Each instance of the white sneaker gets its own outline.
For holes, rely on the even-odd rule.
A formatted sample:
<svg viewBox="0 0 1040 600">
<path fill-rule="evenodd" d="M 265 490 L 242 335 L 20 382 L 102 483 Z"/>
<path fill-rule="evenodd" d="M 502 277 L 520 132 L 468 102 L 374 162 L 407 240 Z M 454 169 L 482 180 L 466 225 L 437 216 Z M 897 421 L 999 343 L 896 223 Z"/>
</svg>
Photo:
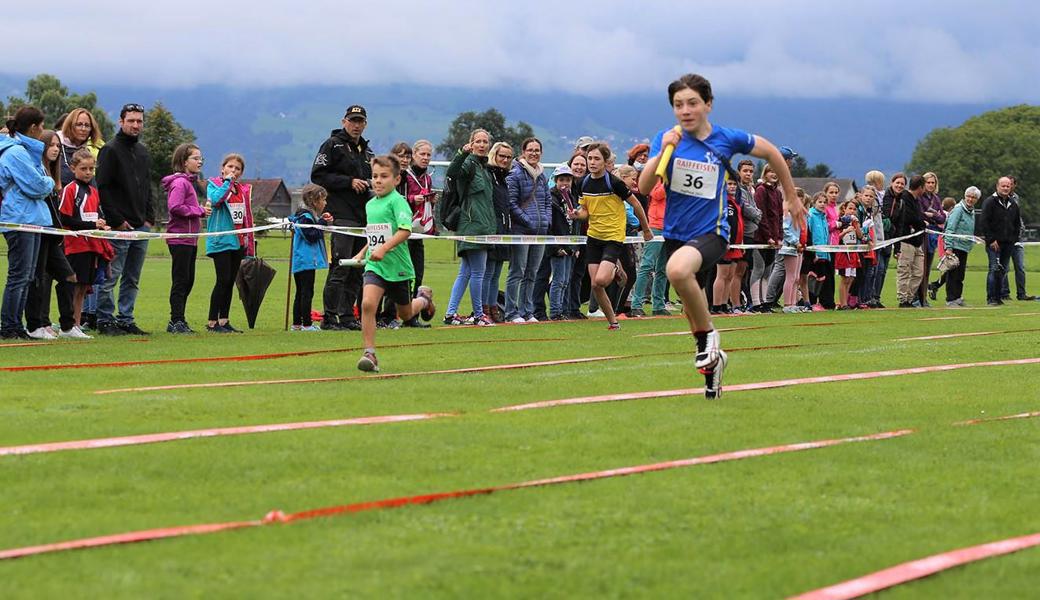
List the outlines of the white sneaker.
<svg viewBox="0 0 1040 600">
<path fill-rule="evenodd" d="M 509 321 L 510 323 L 519 324 L 527 323 L 527 321 L 522 317 L 519 316 L 515 317 Z"/>
<path fill-rule="evenodd" d="M 705 384 L 704 391 L 706 399 L 714 399 L 721 398 L 722 394 L 722 380 L 724 372 L 728 362 L 728 356 L 723 350 L 718 350 L 718 359 L 715 364 L 710 370 L 706 369 L 701 371 L 705 378 Z"/>
<path fill-rule="evenodd" d="M 86 334 L 81 330 L 79 326 L 74 326 L 66 331 L 61 329 L 58 335 L 59 338 L 80 339 L 92 339 L 92 336 Z"/>
<path fill-rule="evenodd" d="M 57 338 L 45 327 L 40 327 L 28 333 L 29 337 L 34 339 L 43 340 L 53 340 Z"/>
<path fill-rule="evenodd" d="M 533 316 L 526 318 L 526 323 L 535 323 L 539 322 L 539 320 Z"/>
<path fill-rule="evenodd" d="M 599 309 L 594 312 L 589 312 L 587 316 L 589 317 L 596 318 L 605 318 L 605 315 L 601 309 Z"/>
<path fill-rule="evenodd" d="M 711 368 L 719 360 L 720 352 L 720 337 L 718 331 L 714 329 L 708 333 L 705 348 L 703 352 L 698 352 L 695 356 L 695 364 L 696 368 L 701 369 Z"/>
</svg>

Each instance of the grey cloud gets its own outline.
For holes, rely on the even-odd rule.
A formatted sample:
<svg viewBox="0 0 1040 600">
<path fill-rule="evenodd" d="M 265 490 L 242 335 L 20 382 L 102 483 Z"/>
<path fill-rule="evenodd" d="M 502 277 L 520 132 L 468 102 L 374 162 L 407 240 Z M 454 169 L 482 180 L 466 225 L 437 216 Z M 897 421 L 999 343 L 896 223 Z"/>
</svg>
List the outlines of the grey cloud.
<svg viewBox="0 0 1040 600">
<path fill-rule="evenodd" d="M 291 3 L 226 0 L 218 6 L 200 6 L 197 14 L 107 1 L 46 16 L 49 30 L 87 32 L 89 57 L 71 55 L 66 44 L 41 45 L 38 26 L 7 27 L 9 46 L 35 49 L 7 67 L 24 74 L 52 72 L 67 80 L 177 87 L 214 84 L 274 86 L 320 84 L 414 84 L 485 88 L 513 85 L 540 90 L 560 90 L 592 96 L 656 92 L 682 71 L 703 72 L 721 93 L 745 96 L 824 98 L 831 97 L 878 97 L 949 102 L 1034 101 L 1040 96 L 1040 4 L 1028 1 L 997 2 L 986 5 L 961 0 L 912 2 L 889 0 L 826 3 L 800 0 L 729 3 L 602 0 L 596 3 L 531 1 L 527 3 L 401 0 L 373 3 L 320 1 Z"/>
</svg>

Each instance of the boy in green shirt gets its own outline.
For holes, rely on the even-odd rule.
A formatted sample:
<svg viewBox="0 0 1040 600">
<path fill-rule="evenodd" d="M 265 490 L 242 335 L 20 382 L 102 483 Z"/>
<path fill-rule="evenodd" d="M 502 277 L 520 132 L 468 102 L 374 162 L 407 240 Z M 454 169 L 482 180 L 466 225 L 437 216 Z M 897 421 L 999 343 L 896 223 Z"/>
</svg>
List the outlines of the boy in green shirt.
<svg viewBox="0 0 1040 600">
<path fill-rule="evenodd" d="M 407 202 L 395 189 L 400 181 L 400 166 L 395 157 L 381 156 L 372 160 L 372 188 L 376 196 L 366 203 L 366 235 L 368 243 L 353 259 L 365 261 L 362 307 L 362 331 L 365 350 L 357 365 L 360 371 L 379 372 L 375 349 L 376 315 L 385 293 L 395 304 L 399 319 L 406 322 L 418 313 L 426 322 L 433 318 L 435 310 L 431 287 L 421 286 L 415 299 L 411 298 L 411 281 L 416 277 L 406 242 L 411 233 L 412 211 Z"/>
</svg>

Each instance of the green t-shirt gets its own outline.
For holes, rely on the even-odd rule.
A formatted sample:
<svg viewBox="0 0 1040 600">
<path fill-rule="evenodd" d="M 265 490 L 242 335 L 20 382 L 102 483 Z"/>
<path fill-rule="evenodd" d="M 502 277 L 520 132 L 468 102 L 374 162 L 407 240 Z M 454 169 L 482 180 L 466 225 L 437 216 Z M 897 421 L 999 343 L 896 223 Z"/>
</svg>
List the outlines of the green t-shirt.
<svg viewBox="0 0 1040 600">
<path fill-rule="evenodd" d="M 385 196 L 371 199 L 366 204 L 368 249 L 366 255 L 366 260 L 370 257 L 374 248 L 390 240 L 399 229 L 411 231 L 412 219 L 412 211 L 404 198 L 396 190 Z M 403 243 L 396 246 L 386 253 L 381 261 L 367 261 L 365 269 L 378 275 L 388 282 L 413 280 L 415 276 L 414 269 L 407 244 Z"/>
</svg>

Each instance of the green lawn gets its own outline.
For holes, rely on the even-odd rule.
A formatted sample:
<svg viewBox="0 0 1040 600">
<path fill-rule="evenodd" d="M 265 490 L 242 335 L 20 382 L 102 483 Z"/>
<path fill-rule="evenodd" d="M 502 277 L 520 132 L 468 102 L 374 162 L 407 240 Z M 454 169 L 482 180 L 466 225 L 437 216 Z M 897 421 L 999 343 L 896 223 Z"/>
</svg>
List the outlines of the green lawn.
<svg viewBox="0 0 1040 600">
<path fill-rule="evenodd" d="M 493 414 L 488 409 L 545 399 L 699 386 L 686 336 L 642 337 L 638 334 L 682 330 L 680 319 L 625 320 L 621 332 L 607 332 L 603 321 L 488 328 L 379 331 L 381 346 L 436 341 L 450 344 L 381 349 L 384 374 L 619 354 L 630 358 L 511 371 L 419 376 L 397 379 L 95 395 L 94 390 L 185 383 L 356 375 L 357 351 L 264 360 L 0 373 L 0 446 L 202 428 L 425 412 L 456 412 L 459 416 L 429 421 L 212 438 L 119 448 L 0 457 L 0 550 L 138 529 L 259 518 L 274 508 L 287 512 L 383 498 L 464 489 L 788 443 L 914 428 L 911 436 L 577 484 L 562 485 L 189 538 L 54 554 L 0 562 L 1 597 L 481 597 L 778 597 L 795 594 L 938 552 L 1039 531 L 1040 418 L 953 428 L 954 421 L 1040 410 L 1040 365 L 995 367 L 728 394 L 716 403 L 689 396 Z M 1037 331 L 898 343 L 900 337 L 1040 328 L 1040 303 L 1014 302 L 997 310 L 894 310 L 720 318 L 720 327 L 768 326 L 722 334 L 726 349 L 798 344 L 795 348 L 732 353 L 728 384 L 927 365 L 1040 357 Z M 274 237 L 260 245 L 279 271 L 256 329 L 240 336 L 165 335 L 170 264 L 163 243 L 152 241 L 136 315 L 141 326 L 156 333 L 145 340 L 108 339 L 0 349 L 0 366 L 165 359 L 357 348 L 361 335 L 354 332 L 282 333 L 287 274 L 286 241 Z M 1035 598 L 1040 548 L 949 571 L 886 593 L 894 597 Z M 428 242 L 428 275 L 442 310 L 456 267 L 445 242 Z M 188 306 L 189 323 L 202 325 L 213 279 L 210 262 L 200 258 L 196 287 Z M 971 306 L 984 306 L 984 253 L 972 253 L 965 298 Z M 886 304 L 894 305 L 894 270 L 886 286 Z M 1030 247 L 1029 265 L 1040 269 L 1040 252 Z M 1032 292 L 1040 291 L 1040 271 L 1030 271 Z M 236 300 L 232 322 L 245 324 Z"/>
</svg>

